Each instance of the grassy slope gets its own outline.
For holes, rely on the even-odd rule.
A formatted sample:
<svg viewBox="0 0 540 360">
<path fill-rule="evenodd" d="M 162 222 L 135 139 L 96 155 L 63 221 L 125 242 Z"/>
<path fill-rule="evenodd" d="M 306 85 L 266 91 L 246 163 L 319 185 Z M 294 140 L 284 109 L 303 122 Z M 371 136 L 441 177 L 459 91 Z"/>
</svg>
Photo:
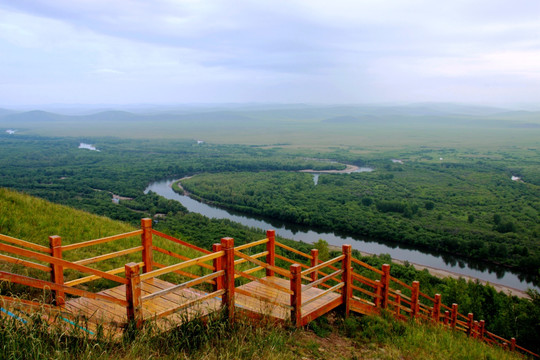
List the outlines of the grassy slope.
<svg viewBox="0 0 540 360">
<path fill-rule="evenodd" d="M 48 246 L 49 242 L 48 237 L 52 235 L 61 235 L 64 244 L 78 242 L 136 230 L 131 225 L 64 206 L 54 204 L 38 198 L 32 197 L 0 187 L 0 233 Z"/>
<path fill-rule="evenodd" d="M 370 359 L 419 358 L 418 353 L 424 359 L 513 359 L 510 353 L 488 347 L 475 341 L 469 341 L 459 334 L 428 326 L 398 323 L 389 318 L 350 317 L 347 321 L 333 315 L 321 318 L 307 329 L 297 330 L 239 321 L 231 330 L 224 321 L 217 319 L 204 324 L 196 322 L 172 332 L 164 334 L 145 333 L 133 340 L 116 343 L 103 338 L 97 341 L 82 337 L 73 338 L 62 329 L 44 329 L 45 324 L 36 322 L 32 325 L 19 323 L 6 316 L 0 316 L 0 340 L 5 358 L 40 358 L 115 359 L 178 358 L 207 359 L 295 359 L 299 358 L 322 359 L 343 359 L 366 358 Z M 100 237 L 133 230 L 132 226 L 126 224 L 54 204 L 5 189 L 0 189 L 0 233 L 47 245 L 47 235 L 60 233 L 70 242 Z"/>
</svg>

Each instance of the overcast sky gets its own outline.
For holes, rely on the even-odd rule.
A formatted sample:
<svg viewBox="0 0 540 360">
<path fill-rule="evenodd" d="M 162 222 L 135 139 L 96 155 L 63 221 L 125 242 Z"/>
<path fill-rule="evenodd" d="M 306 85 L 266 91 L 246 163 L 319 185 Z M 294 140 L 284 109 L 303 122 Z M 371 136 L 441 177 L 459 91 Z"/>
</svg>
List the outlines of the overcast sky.
<svg viewBox="0 0 540 360">
<path fill-rule="evenodd" d="M 0 106 L 5 107 L 27 104 L 146 104 L 246 102 L 313 103 L 353 103 L 441 101 L 489 103 L 540 103 L 540 0 L 534 0 L 332 0 L 252 0 L 204 1 L 188 0 L 0 0 Z"/>
</svg>

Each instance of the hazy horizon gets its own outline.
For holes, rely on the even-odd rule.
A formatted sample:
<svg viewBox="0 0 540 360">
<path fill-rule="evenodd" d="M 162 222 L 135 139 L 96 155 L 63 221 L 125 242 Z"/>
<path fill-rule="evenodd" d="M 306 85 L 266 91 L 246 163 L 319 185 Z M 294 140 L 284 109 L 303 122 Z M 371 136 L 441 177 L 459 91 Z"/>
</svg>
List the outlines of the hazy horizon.
<svg viewBox="0 0 540 360">
<path fill-rule="evenodd" d="M 382 109 L 395 107 L 408 108 L 422 107 L 435 109 L 438 107 L 455 108 L 480 108 L 504 111 L 526 111 L 531 112 L 540 111 L 540 104 L 534 103 L 485 104 L 472 102 L 411 102 L 349 103 L 286 103 L 264 102 L 233 102 L 215 103 L 195 102 L 193 103 L 177 103 L 163 104 L 141 103 L 111 104 L 71 104 L 67 103 L 33 104 L 23 104 L 13 105 L 0 103 L 0 110 L 6 110 L 19 112 L 38 111 L 43 111 L 61 114 L 71 115 L 112 111 L 122 111 L 135 113 L 148 111 L 167 112 L 180 110 L 193 112 L 214 110 L 219 111 L 249 110 L 274 109 L 286 109 L 348 107 L 357 108 L 378 108 Z"/>
</svg>

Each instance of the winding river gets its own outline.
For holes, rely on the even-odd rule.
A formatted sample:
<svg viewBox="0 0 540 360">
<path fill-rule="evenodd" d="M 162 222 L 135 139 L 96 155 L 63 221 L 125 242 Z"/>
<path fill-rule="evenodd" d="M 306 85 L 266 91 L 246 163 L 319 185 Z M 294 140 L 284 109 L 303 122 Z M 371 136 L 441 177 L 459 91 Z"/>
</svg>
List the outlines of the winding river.
<svg viewBox="0 0 540 360">
<path fill-rule="evenodd" d="M 251 216 L 205 204 L 186 196 L 174 192 L 171 187 L 173 180 L 164 180 L 150 184 L 144 192 L 152 191 L 168 199 L 177 200 L 191 212 L 198 213 L 210 218 L 227 219 L 251 227 L 262 229 L 275 229 L 277 234 L 283 237 L 309 243 L 313 243 L 320 239 L 326 240 L 330 245 L 339 246 L 343 244 L 351 244 L 353 248 L 365 253 L 374 254 L 388 254 L 394 259 L 405 261 L 470 277 L 479 279 L 493 284 L 497 284 L 523 291 L 531 287 L 540 290 L 530 282 L 522 275 L 514 273 L 502 267 L 491 266 L 454 258 L 455 257 L 431 254 L 399 245 L 365 240 L 347 236 L 343 236 L 333 233 L 319 232 L 308 228 L 269 219 Z"/>
</svg>

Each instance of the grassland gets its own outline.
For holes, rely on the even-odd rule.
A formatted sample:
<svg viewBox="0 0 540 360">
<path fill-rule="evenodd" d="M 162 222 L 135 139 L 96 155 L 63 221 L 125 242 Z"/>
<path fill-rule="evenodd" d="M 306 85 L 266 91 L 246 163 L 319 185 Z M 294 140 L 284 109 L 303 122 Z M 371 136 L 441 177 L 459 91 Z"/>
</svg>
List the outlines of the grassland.
<svg viewBox="0 0 540 360">
<path fill-rule="evenodd" d="M 540 130 L 540 117 L 538 112 L 512 111 L 504 109 L 434 104 L 407 106 L 317 106 L 299 105 L 271 106 L 201 107 L 197 108 L 180 107 L 175 110 L 156 112 L 129 112 L 109 111 L 83 116 L 70 116 L 38 111 L 25 112 L 0 116 L 0 127 L 17 129 L 21 135 L 88 138 L 108 136 L 143 139 L 199 139 L 210 143 L 279 146 L 289 149 L 308 149 L 327 152 L 333 149 L 354 147 L 356 151 L 394 150 L 419 146 L 488 149 L 507 147 L 538 146 L 538 134 Z"/>
<path fill-rule="evenodd" d="M 506 360 L 522 359 L 519 355 L 466 338 L 463 334 L 446 330 L 441 327 L 425 324 L 396 322 L 389 317 L 360 317 L 352 316 L 344 320 L 336 313 L 330 313 L 307 328 L 297 329 L 287 326 L 277 326 L 269 322 L 255 323 L 241 318 L 232 326 L 218 317 L 213 317 L 204 322 L 197 320 L 165 333 L 157 333 L 150 324 L 140 332 L 127 335 L 120 341 L 114 341 L 105 335 L 95 339 L 75 327 L 67 330 L 63 327 L 50 326 L 37 316 L 24 324 L 5 316 L 0 316 L 0 338 L 3 348 L 2 359 L 207 359 L 266 359 L 277 360 L 310 359 L 376 359 L 477 360 L 495 359 Z"/>
</svg>

